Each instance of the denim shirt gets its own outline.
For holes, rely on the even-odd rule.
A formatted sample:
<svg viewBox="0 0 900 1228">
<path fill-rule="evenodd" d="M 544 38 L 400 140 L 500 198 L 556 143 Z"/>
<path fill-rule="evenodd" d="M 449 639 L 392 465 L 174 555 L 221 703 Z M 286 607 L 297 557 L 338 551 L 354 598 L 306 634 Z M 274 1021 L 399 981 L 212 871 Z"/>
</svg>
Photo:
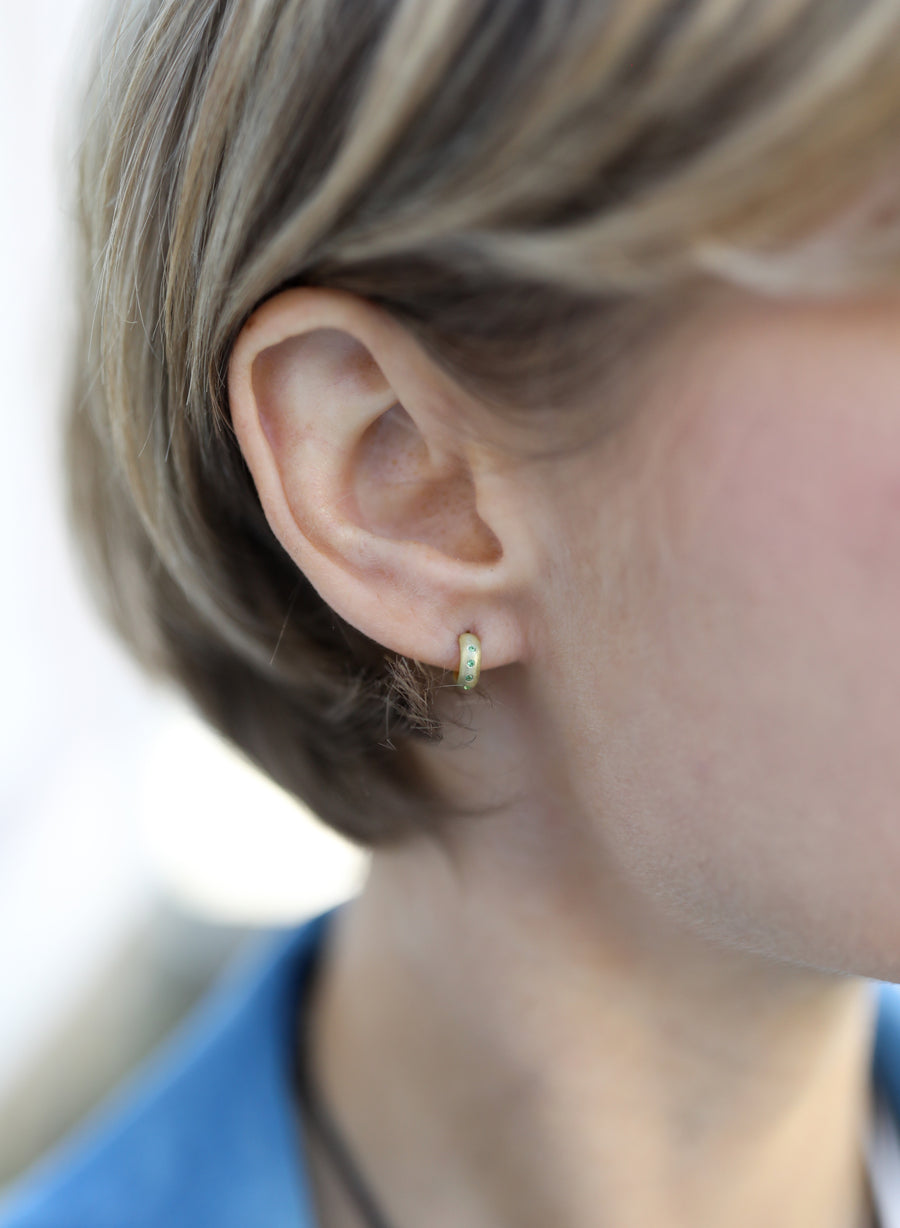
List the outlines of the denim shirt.
<svg viewBox="0 0 900 1228">
<path fill-rule="evenodd" d="M 337 905 L 265 944 L 263 950 L 239 961 L 152 1057 L 96 1113 L 14 1185 L 0 1204 L 0 1228 L 316 1228 L 316 1220 L 292 1090 L 297 1018 L 306 971 Z M 900 1117 L 900 987 L 872 979 L 869 984 L 878 1001 L 872 1079 L 898 1121 Z"/>
</svg>

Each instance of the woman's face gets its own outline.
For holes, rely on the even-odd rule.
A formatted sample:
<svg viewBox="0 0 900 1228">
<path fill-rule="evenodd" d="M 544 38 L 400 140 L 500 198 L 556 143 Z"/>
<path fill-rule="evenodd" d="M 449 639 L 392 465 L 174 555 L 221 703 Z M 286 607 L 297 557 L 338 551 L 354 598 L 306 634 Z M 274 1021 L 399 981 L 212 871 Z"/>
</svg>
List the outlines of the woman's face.
<svg viewBox="0 0 900 1228">
<path fill-rule="evenodd" d="M 538 675 L 566 778 L 574 782 L 579 810 L 597 824 L 606 864 L 676 921 L 740 947 L 823 968 L 900 980 L 900 298 L 832 305 L 745 300 L 716 315 L 668 357 L 630 430 L 617 442 L 541 467 L 541 551 L 547 578 L 540 597 L 539 632 L 548 637 L 547 669 Z"/>
</svg>

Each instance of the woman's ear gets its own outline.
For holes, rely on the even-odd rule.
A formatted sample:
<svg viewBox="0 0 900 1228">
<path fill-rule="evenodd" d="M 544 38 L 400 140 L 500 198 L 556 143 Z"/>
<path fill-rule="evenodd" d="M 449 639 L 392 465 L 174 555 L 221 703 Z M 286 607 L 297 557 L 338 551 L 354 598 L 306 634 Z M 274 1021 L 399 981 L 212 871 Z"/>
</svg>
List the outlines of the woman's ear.
<svg viewBox="0 0 900 1228">
<path fill-rule="evenodd" d="M 484 670 L 521 660 L 525 647 L 524 607 L 532 577 L 531 556 L 520 500 L 526 493 L 514 465 L 461 430 L 467 402 L 396 321 L 368 302 L 345 292 L 316 287 L 301 287 L 280 292 L 251 314 L 233 347 L 227 374 L 232 423 L 270 526 L 280 542 L 326 602 L 351 625 L 392 651 L 452 670 L 459 664 L 458 634 L 473 630 L 482 641 Z"/>
</svg>

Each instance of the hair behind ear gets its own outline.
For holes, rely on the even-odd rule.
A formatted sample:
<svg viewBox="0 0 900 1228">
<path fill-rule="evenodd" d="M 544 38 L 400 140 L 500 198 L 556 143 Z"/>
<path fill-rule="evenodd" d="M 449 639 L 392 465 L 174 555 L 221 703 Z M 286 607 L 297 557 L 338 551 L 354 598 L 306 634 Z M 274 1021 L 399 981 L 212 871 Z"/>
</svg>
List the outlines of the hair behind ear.
<svg viewBox="0 0 900 1228">
<path fill-rule="evenodd" d="M 172 574 L 142 521 L 129 490 L 110 463 L 109 448 L 96 431 L 89 395 L 82 382 L 83 364 L 75 362 L 73 398 L 79 409 L 68 417 L 66 442 L 71 521 L 83 545 L 83 557 L 107 617 L 151 674 L 177 679 L 212 725 L 284 789 L 304 801 L 345 836 L 366 846 L 382 845 L 428 829 L 444 809 L 418 779 L 404 746 L 408 740 L 437 740 L 443 732 L 433 712 L 434 689 L 444 681 L 443 672 L 386 652 L 330 610 L 274 540 L 246 477 L 242 499 L 217 499 L 203 510 L 203 481 L 191 494 L 195 514 L 219 518 L 223 550 L 194 557 L 192 583 Z M 225 595 L 237 592 L 248 601 L 240 610 Z M 244 469 L 233 443 L 232 466 Z M 207 598 L 212 591 L 223 595 L 219 607 Z M 249 625 L 246 608 L 252 608 L 257 626 Z M 265 628 L 279 626 L 278 634 L 266 636 Z"/>
</svg>

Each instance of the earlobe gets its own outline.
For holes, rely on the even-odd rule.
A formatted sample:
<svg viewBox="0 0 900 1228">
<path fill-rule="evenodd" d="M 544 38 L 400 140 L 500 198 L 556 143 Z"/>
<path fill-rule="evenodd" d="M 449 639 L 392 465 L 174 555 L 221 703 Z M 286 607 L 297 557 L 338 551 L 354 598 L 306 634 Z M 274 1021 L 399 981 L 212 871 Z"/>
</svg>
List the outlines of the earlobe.
<svg viewBox="0 0 900 1228">
<path fill-rule="evenodd" d="M 459 432 L 434 413 L 435 390 L 409 336 L 370 304 L 339 292 L 310 287 L 285 291 L 266 302 L 246 323 L 230 356 L 228 383 L 233 426 L 269 523 L 281 543 L 326 602 L 348 622 L 385 647 L 409 657 L 455 670 L 459 663 L 459 633 L 472 629 L 482 640 L 485 669 L 519 659 L 524 638 L 512 595 L 520 591 L 522 578 L 511 565 L 519 557 L 482 513 L 483 496 Z M 498 513 L 501 529 L 511 524 Z"/>
</svg>

